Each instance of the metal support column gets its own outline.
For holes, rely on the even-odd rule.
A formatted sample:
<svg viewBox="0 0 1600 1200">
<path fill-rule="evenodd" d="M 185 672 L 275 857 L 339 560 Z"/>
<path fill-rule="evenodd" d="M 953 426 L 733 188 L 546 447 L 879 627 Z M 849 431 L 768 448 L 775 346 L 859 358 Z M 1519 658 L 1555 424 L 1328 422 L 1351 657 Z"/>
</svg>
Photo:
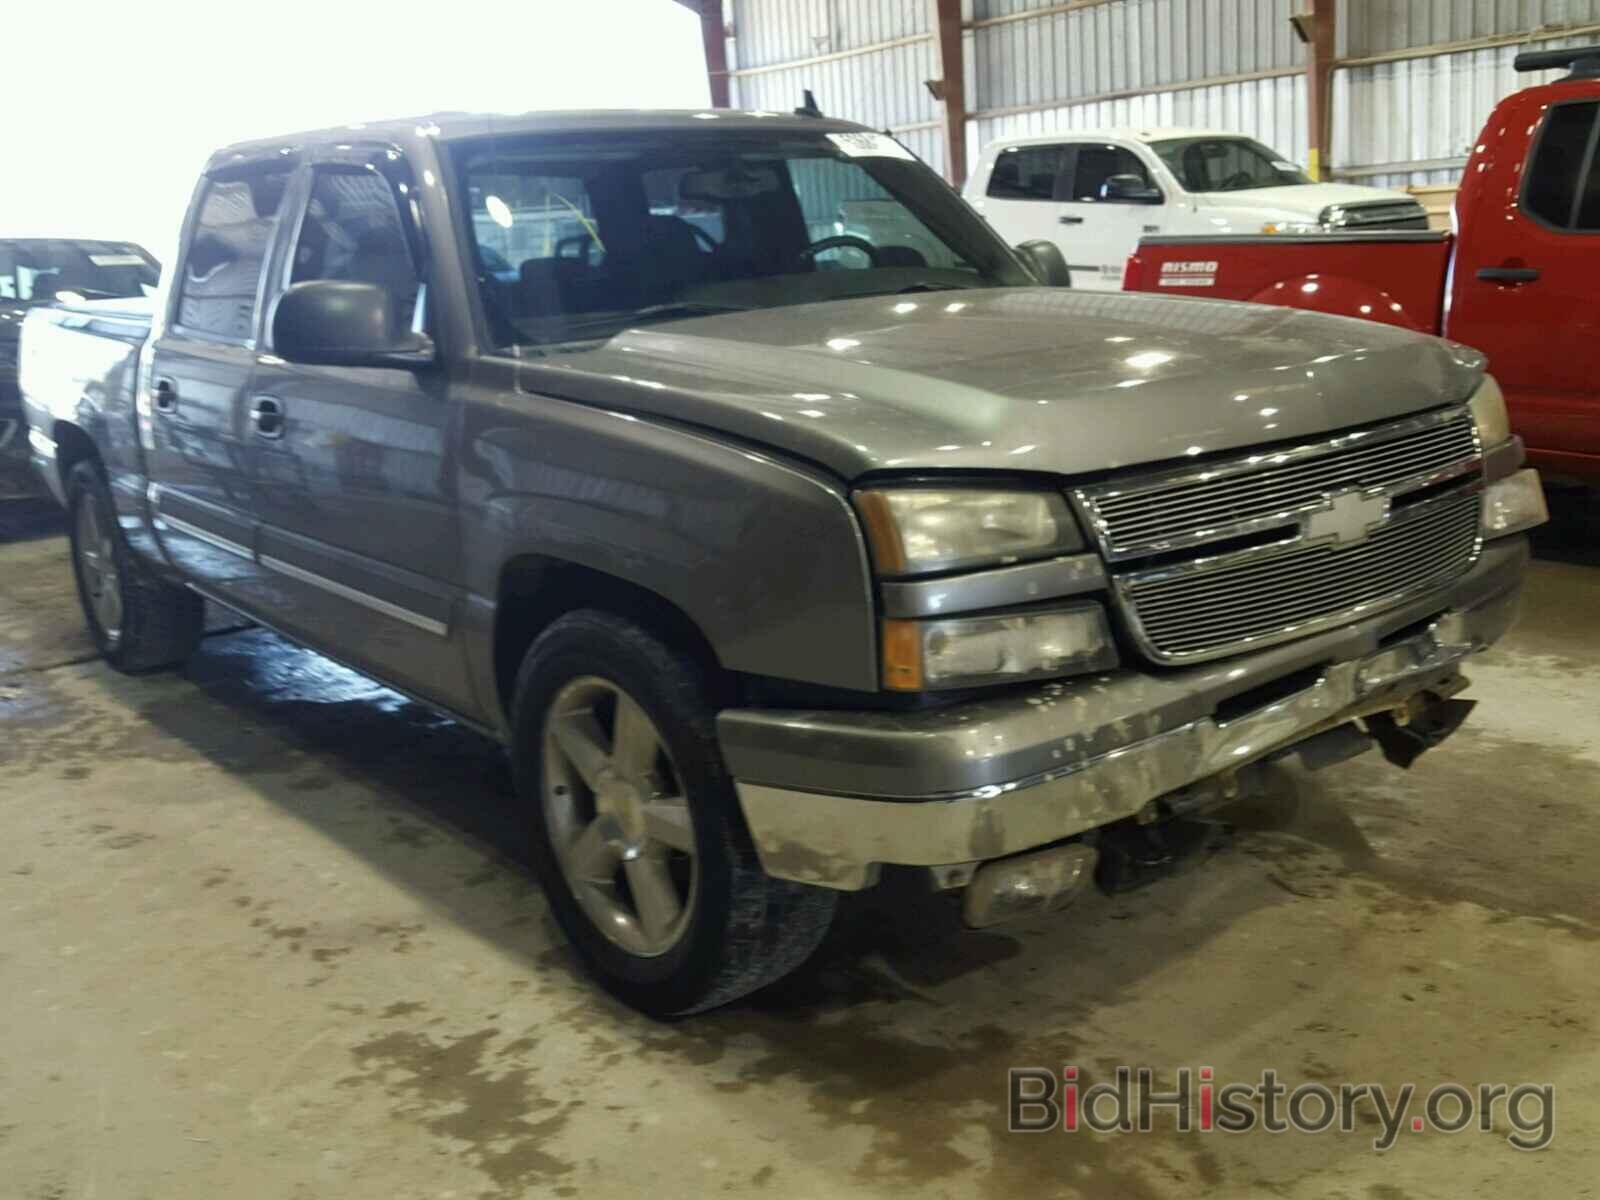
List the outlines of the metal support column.
<svg viewBox="0 0 1600 1200">
<path fill-rule="evenodd" d="M 967 117 L 965 94 L 965 68 L 963 44 L 962 0 L 930 0 L 936 33 L 941 76 L 935 96 L 942 102 L 945 145 L 946 176 L 953 185 L 960 187 L 967 173 L 965 128 Z"/>
<path fill-rule="evenodd" d="M 722 0 L 676 0 L 676 2 L 696 13 L 700 18 L 707 77 L 712 107 L 719 108 L 731 107 L 729 75 L 726 54 L 726 36 Z"/>
<path fill-rule="evenodd" d="M 1314 179 L 1323 180 L 1330 178 L 1329 152 L 1331 143 L 1331 80 L 1336 61 L 1336 0 L 1312 0 L 1311 5 L 1307 69 L 1309 132 L 1309 172 Z"/>
</svg>

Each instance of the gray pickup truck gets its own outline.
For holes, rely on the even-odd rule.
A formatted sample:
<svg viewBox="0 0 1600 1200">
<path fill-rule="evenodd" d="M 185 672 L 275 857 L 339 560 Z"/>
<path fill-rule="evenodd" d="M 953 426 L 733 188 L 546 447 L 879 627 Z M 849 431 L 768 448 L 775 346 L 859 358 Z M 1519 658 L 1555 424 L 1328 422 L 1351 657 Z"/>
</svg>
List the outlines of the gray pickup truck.
<svg viewBox="0 0 1600 1200">
<path fill-rule="evenodd" d="M 841 893 L 871 886 L 887 864 L 956 891 L 974 926 L 1057 906 L 1181 815 L 1239 792 L 1266 760 L 1292 752 L 1318 765 L 1376 745 L 1402 766 L 1461 721 L 1459 664 L 1511 624 L 1542 498 L 1478 354 L 1384 326 L 1277 308 L 1068 291 L 1039 247 L 1008 248 L 940 179 L 888 137 L 840 121 L 719 111 L 420 118 L 231 146 L 213 156 L 194 192 L 177 257 L 149 314 L 117 300 L 55 306 L 26 317 L 20 375 L 33 460 L 70 515 L 74 566 L 90 630 L 113 666 L 136 671 L 178 662 L 197 642 L 205 597 L 345 662 L 502 741 L 511 753 L 532 856 L 555 916 L 597 978 L 626 1001 L 658 1015 L 699 1011 L 783 976 L 818 946 Z"/>
</svg>

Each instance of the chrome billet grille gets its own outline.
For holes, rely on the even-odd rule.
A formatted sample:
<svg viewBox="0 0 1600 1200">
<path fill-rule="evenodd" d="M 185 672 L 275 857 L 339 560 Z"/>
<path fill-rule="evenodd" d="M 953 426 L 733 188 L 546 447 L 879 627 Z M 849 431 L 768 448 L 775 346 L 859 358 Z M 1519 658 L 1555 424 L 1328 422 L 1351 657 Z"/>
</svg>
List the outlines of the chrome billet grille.
<svg viewBox="0 0 1600 1200">
<path fill-rule="evenodd" d="M 1374 614 L 1445 585 L 1467 570 L 1478 554 L 1483 455 L 1468 411 L 1458 407 L 1327 438 L 1321 442 L 1079 488 L 1072 497 L 1107 560 L 1122 623 L 1147 658 L 1166 665 L 1194 662 L 1269 645 Z"/>
<path fill-rule="evenodd" d="M 1334 229 L 1371 230 L 1387 229 L 1396 230 L 1428 228 L 1426 212 L 1419 203 L 1410 200 L 1390 201 L 1379 201 L 1350 206 L 1331 206 L 1325 217 L 1327 225 Z"/>
<path fill-rule="evenodd" d="M 1328 495 L 1351 488 L 1388 490 L 1402 484 L 1407 491 L 1475 468 L 1480 454 L 1471 418 L 1461 409 L 1440 415 L 1336 438 L 1320 446 L 1288 450 L 1152 481 L 1078 492 L 1079 502 L 1087 509 L 1106 554 L 1112 561 L 1174 550 L 1296 522 L 1301 514 L 1325 505 Z"/>
<path fill-rule="evenodd" d="M 1354 546 L 1314 545 L 1214 569 L 1182 571 L 1127 585 L 1126 594 L 1145 641 L 1164 659 L 1177 661 L 1223 648 L 1242 649 L 1258 641 L 1275 641 L 1331 623 L 1358 619 L 1450 581 L 1466 570 L 1478 552 L 1480 494 L 1475 490 L 1430 505 L 1413 516 L 1404 513 L 1364 542 Z"/>
</svg>

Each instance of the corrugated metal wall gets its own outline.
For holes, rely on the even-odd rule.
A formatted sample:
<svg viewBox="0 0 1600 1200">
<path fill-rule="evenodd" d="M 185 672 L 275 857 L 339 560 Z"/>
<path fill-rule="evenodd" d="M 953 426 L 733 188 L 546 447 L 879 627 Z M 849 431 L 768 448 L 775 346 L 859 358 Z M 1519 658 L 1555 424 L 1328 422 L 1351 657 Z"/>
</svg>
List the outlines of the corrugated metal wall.
<svg viewBox="0 0 1600 1200">
<path fill-rule="evenodd" d="M 804 89 L 811 88 L 824 112 L 894 132 L 907 147 L 942 173 L 944 156 L 939 109 L 923 82 L 940 77 L 936 45 L 930 33 L 930 7 L 925 0 L 733 0 L 731 14 L 737 36 L 729 44 L 730 67 L 736 69 L 732 96 L 736 107 L 786 112 L 800 105 Z M 833 58 L 828 56 L 879 46 L 884 48 Z M 790 68 L 780 64 L 818 59 Z"/>
<path fill-rule="evenodd" d="M 1305 0 L 981 0 L 964 0 L 969 162 L 989 142 L 1004 135 L 1123 125 L 1195 125 L 1247 132 L 1298 162 L 1309 156 L 1305 50 L 1291 30 L 1289 15 L 1310 8 Z M 1510 70 L 1516 47 L 1505 45 L 1437 51 L 1462 42 L 1540 34 L 1539 48 L 1600 41 L 1600 0 L 1338 0 L 1338 57 L 1395 59 L 1340 68 L 1333 81 L 1331 164 L 1336 174 L 1390 187 L 1454 181 L 1472 139 L 1498 98 L 1535 80 Z M 809 86 L 826 112 L 894 131 L 917 154 L 941 171 L 944 164 L 940 111 L 922 84 L 940 74 L 929 0 L 727 0 L 736 36 L 729 44 L 736 105 L 749 108 L 792 109 Z M 1550 35 L 1574 27 L 1586 36 L 1551 41 Z M 821 60 L 797 67 L 780 66 L 798 59 Z"/>
<path fill-rule="evenodd" d="M 1040 3 L 1021 4 L 1016 0 L 976 0 L 972 57 L 976 66 L 976 93 L 969 105 L 979 111 L 1089 97 L 1299 65 L 1305 61 L 1287 18 L 1295 8 L 1294 0 L 1123 0 L 1027 19 L 984 24 L 1013 12 L 1050 7 Z"/>
<path fill-rule="evenodd" d="M 998 137 L 1070 129 L 1095 129 L 1111 127 L 1190 126 L 1246 132 L 1291 159 L 1304 162 L 1308 148 L 1308 120 L 1306 112 L 1306 90 L 1303 75 L 1189 88 L 978 118 L 968 123 L 968 161 L 974 161 L 980 148 Z"/>
<path fill-rule="evenodd" d="M 1296 0 L 1119 0 L 1018 21 L 1004 18 L 1053 5 L 1040 0 L 974 0 L 969 52 L 969 161 L 993 138 L 1012 134 L 1112 126 L 1197 125 L 1243 130 L 1292 157 L 1303 158 L 1307 145 L 1302 50 L 1288 21 Z M 1239 80 L 1228 77 L 1277 73 L 1274 78 Z"/>
<path fill-rule="evenodd" d="M 1508 93 L 1561 76 L 1564 72 L 1517 73 L 1511 65 L 1521 46 L 1509 45 L 1341 69 L 1334 75 L 1331 158 L 1337 174 L 1354 182 L 1393 188 L 1457 182 L 1473 142 L 1495 104 Z M 1595 42 L 1594 36 L 1540 41 L 1539 50 Z"/>
<path fill-rule="evenodd" d="M 1513 35 L 1540 29 L 1600 22 L 1600 0 L 1341 0 L 1336 51 L 1339 58 L 1363 57 L 1404 49 L 1411 49 L 1500 35 Z"/>
<path fill-rule="evenodd" d="M 732 16 L 739 35 L 740 66 L 748 68 L 783 63 L 928 33 L 928 6 L 920 0 L 734 0 Z"/>
</svg>

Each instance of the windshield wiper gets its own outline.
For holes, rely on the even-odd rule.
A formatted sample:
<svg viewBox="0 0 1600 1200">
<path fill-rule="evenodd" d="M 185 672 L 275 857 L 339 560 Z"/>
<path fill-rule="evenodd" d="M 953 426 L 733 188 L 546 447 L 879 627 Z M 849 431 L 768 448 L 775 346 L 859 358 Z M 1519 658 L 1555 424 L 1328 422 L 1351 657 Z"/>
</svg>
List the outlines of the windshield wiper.
<svg viewBox="0 0 1600 1200">
<path fill-rule="evenodd" d="M 923 281 L 895 288 L 852 292 L 835 298 L 843 300 L 881 296 L 956 290 L 970 290 L 987 286 L 983 284 L 973 284 Z"/>
<path fill-rule="evenodd" d="M 632 312 L 620 312 L 588 314 L 585 320 L 567 321 L 562 332 L 569 335 L 558 340 L 536 343 L 518 342 L 521 353 L 543 357 L 595 348 L 623 330 L 639 323 L 749 311 L 751 306 L 744 306 L 696 302 L 670 302 L 646 307 Z"/>
<path fill-rule="evenodd" d="M 749 311 L 749 306 L 698 302 L 669 302 L 649 306 L 616 318 L 625 324 L 631 324 L 642 318 L 649 319 L 660 318 L 671 319 Z"/>
<path fill-rule="evenodd" d="M 903 294 L 955 290 L 970 290 L 979 285 L 942 282 L 918 282 L 895 290 L 894 294 Z"/>
</svg>

